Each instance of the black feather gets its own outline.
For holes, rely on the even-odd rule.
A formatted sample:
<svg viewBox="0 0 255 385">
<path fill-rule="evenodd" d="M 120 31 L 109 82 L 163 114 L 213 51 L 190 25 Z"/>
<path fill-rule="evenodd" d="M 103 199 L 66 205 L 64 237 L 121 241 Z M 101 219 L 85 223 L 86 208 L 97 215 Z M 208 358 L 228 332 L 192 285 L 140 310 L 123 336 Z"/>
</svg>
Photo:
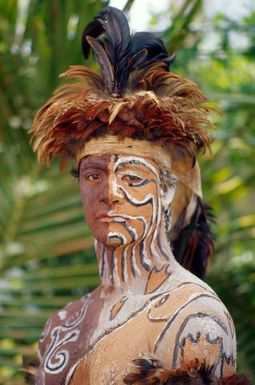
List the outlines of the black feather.
<svg viewBox="0 0 255 385">
<path fill-rule="evenodd" d="M 163 42 L 161 39 L 155 37 L 152 33 L 146 32 L 136 32 L 132 37 L 132 52 L 136 52 L 141 49 L 142 46 L 148 50 L 147 59 L 149 61 L 158 59 L 159 60 L 163 60 L 168 58 L 168 54 Z"/>
<path fill-rule="evenodd" d="M 107 88 L 111 89 L 114 82 L 114 75 L 113 68 L 108 56 L 107 55 L 101 42 L 92 37 L 88 36 L 86 38 L 89 44 L 93 50 L 96 56 L 101 67 L 103 73 L 105 77 Z"/>
<path fill-rule="evenodd" d="M 82 44 L 83 56 L 84 54 L 85 59 L 87 59 L 89 55 L 90 51 L 90 46 L 87 40 L 87 36 L 93 37 L 95 38 L 101 35 L 104 31 L 104 30 L 100 22 L 96 19 L 89 23 L 83 32 L 81 40 Z"/>
<path fill-rule="evenodd" d="M 109 40 L 112 44 L 114 48 L 115 52 L 115 60 L 117 60 L 119 56 L 121 56 L 124 51 L 128 48 L 130 35 L 130 31 L 129 26 L 127 20 L 122 11 L 116 8 L 112 7 L 108 7 L 100 12 L 100 17 L 99 19 Z"/>
<path fill-rule="evenodd" d="M 95 53 L 104 76 L 106 85 L 111 95 L 115 97 L 120 97 L 126 90 L 130 74 L 135 70 L 148 68 L 156 62 L 160 62 L 164 63 L 164 69 L 168 70 L 170 65 L 174 60 L 173 56 L 169 57 L 166 49 L 162 40 L 147 32 L 139 32 L 131 36 L 127 20 L 122 11 L 113 7 L 107 7 L 101 11 L 95 19 L 87 25 L 82 36 L 82 47 L 85 58 L 88 57 L 91 47 Z M 103 37 L 100 39 L 97 38 L 104 33 Z"/>
<path fill-rule="evenodd" d="M 101 10 L 97 17 L 88 24 L 84 30 L 82 36 L 82 46 L 84 57 L 87 58 L 89 54 L 90 50 L 90 46 L 87 41 L 87 36 L 91 36 L 95 38 L 99 37 L 102 33 L 106 33 L 104 39 L 101 43 L 109 56 L 109 59 L 114 63 L 121 52 L 126 50 L 129 44 L 130 37 L 130 33 L 129 26 L 123 12 L 116 8 L 110 6 Z"/>
<path fill-rule="evenodd" d="M 150 359 L 140 358 L 132 361 L 133 365 L 134 365 L 139 368 L 141 372 L 146 372 L 153 369 L 157 368 L 161 368 L 161 366 L 158 360 L 154 359 Z"/>
<path fill-rule="evenodd" d="M 196 210 L 191 219 L 190 224 L 180 231 L 177 238 L 172 241 L 172 247 L 173 253 L 177 261 L 184 267 L 203 280 L 205 276 L 207 266 L 214 248 L 214 238 L 210 226 L 214 222 L 215 222 L 211 207 L 207 204 L 203 203 L 198 197 Z"/>
</svg>

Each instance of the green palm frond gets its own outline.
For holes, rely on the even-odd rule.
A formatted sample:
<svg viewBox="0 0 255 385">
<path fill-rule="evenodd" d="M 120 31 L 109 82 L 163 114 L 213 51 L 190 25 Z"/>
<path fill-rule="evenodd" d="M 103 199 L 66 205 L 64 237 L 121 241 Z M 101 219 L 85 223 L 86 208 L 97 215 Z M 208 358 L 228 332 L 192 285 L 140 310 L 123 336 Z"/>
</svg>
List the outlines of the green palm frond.
<svg viewBox="0 0 255 385">
<path fill-rule="evenodd" d="M 84 222 L 77 183 L 68 171 L 60 173 L 56 164 L 51 170 L 46 170 L 38 166 L 30 145 L 27 130 L 30 126 L 36 109 L 44 102 L 58 83 L 58 74 L 67 69 L 70 64 L 83 62 L 80 46 L 80 36 L 85 25 L 106 3 L 102 1 L 87 3 L 68 1 L 29 1 L 24 9 L 21 2 L 9 0 L 0 4 L 0 48 L 1 52 L 0 59 L 0 104 L 1 112 L 0 135 L 0 212 L 0 326 L 0 383 L 21 384 L 23 376 L 21 372 L 22 356 L 33 355 L 45 321 L 55 311 L 77 297 L 83 294 L 98 283 L 97 267 L 95 263 L 92 238 Z"/>
</svg>

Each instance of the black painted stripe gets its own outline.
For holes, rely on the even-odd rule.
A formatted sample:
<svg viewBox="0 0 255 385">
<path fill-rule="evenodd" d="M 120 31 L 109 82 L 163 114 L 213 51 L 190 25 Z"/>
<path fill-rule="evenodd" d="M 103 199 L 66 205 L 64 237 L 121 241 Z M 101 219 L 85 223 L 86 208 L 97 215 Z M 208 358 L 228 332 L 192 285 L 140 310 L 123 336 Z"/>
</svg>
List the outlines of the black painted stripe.
<svg viewBox="0 0 255 385">
<path fill-rule="evenodd" d="M 149 199 L 141 203 L 136 203 L 131 200 L 128 196 L 125 190 L 125 189 L 120 186 L 119 187 L 120 189 L 123 193 L 125 198 L 132 206 L 139 207 L 146 206 L 144 205 L 151 204 L 152 206 L 153 201 L 153 197 L 147 198 Z"/>
<path fill-rule="evenodd" d="M 168 262 L 170 258 L 169 257 L 165 252 L 162 246 L 161 240 L 160 238 L 160 234 L 158 234 L 157 239 L 157 244 L 159 248 L 159 249 L 161 252 L 163 257 L 164 257 Z"/>
<path fill-rule="evenodd" d="M 186 317 L 181 326 L 179 329 L 179 331 L 176 336 L 175 343 L 174 353 L 173 355 L 172 366 L 173 370 L 177 365 L 178 351 L 180 347 L 179 344 L 180 337 L 188 322 L 193 318 L 203 318 L 207 317 L 214 322 L 217 323 L 220 328 L 227 334 L 228 334 L 228 331 L 224 325 L 215 317 L 214 317 L 207 313 L 198 312 L 198 313 L 191 314 Z"/>
<path fill-rule="evenodd" d="M 200 294 L 198 295 L 180 307 L 177 311 L 168 322 L 160 334 L 154 347 L 154 354 L 167 331 L 170 327 L 174 321 L 183 309 L 184 309 L 192 303 L 200 298 L 204 297 L 219 301 L 220 300 L 216 297 L 209 294 Z M 161 322 L 166 321 L 162 319 L 158 320 L 154 320 L 150 319 L 151 322 Z M 227 329 L 225 328 L 226 333 L 227 333 Z"/>
<path fill-rule="evenodd" d="M 125 267 L 125 254 L 123 249 L 121 259 L 121 278 L 124 283 L 125 281 L 124 271 Z M 128 227 L 126 224 L 127 223 L 120 223 L 120 224 L 128 233 L 131 237 L 132 242 L 135 242 L 136 238 L 135 237 L 135 232 L 129 228 Z M 131 257 L 131 270 L 132 268 L 132 262 L 133 262 Z M 133 268 L 134 270 L 134 265 Z"/>
</svg>

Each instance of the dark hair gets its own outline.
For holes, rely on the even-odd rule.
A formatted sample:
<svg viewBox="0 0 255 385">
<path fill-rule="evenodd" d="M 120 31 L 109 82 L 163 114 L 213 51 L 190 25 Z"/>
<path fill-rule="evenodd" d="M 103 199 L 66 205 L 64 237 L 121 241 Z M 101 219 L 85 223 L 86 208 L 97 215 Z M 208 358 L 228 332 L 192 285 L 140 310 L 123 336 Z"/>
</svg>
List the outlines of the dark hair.
<svg viewBox="0 0 255 385">
<path fill-rule="evenodd" d="M 78 167 L 73 167 L 70 171 L 71 175 L 75 177 L 75 178 L 79 178 L 79 167 L 77 166 Z"/>
</svg>

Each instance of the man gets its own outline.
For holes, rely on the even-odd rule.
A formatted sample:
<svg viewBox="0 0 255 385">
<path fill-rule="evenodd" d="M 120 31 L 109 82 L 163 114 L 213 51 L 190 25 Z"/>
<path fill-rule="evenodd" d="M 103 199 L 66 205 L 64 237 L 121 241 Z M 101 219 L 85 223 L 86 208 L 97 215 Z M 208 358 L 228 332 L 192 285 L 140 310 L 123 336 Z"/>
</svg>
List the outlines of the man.
<svg viewBox="0 0 255 385">
<path fill-rule="evenodd" d="M 68 305 L 50 318 L 46 325 L 40 344 L 41 363 L 36 380 L 36 385 L 153 384 L 246 384 L 246 379 L 235 375 L 236 349 L 234 325 L 227 310 L 211 288 L 180 265 L 174 256 L 185 242 L 185 252 L 181 253 L 184 266 L 189 266 L 190 257 L 196 259 L 202 255 L 203 271 L 206 258 L 211 249 L 211 241 L 201 202 L 200 175 L 194 152 L 210 145 L 205 129 L 210 124 L 206 99 L 195 84 L 169 72 L 170 59 L 161 40 L 148 33 L 137 33 L 131 37 L 125 16 L 117 9 L 108 6 L 85 29 L 82 38 L 84 56 L 88 57 L 91 47 L 103 72 L 99 75 L 82 66 L 71 67 L 63 76 L 77 81 L 60 87 L 36 115 L 32 129 L 34 148 L 37 152 L 39 161 L 49 164 L 54 157 L 60 157 L 63 164 L 70 159 L 75 159 L 82 201 L 87 222 L 94 236 L 101 283 L 93 292 Z M 205 228 L 204 239 L 189 234 L 187 243 L 183 231 L 190 225 L 197 228 L 202 220 Z"/>
</svg>

